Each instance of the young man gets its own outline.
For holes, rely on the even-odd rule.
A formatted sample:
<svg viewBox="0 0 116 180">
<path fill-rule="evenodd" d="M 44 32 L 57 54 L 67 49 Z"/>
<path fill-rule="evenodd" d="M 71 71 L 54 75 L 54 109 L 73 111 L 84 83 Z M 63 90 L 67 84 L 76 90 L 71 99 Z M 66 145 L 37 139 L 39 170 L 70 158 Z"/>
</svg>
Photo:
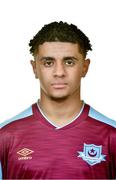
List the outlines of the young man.
<svg viewBox="0 0 116 180">
<path fill-rule="evenodd" d="M 40 83 L 40 99 L 27 109 L 13 118 L 1 124 L 0 145 L 0 151 L 1 169 L 0 167 L 1 178 L 6 179 L 112 179 L 116 178 L 116 122 L 108 118 L 96 111 L 82 100 L 80 96 L 81 82 L 82 77 L 85 77 L 89 67 L 90 60 L 86 58 L 87 52 L 92 49 L 88 37 L 74 25 L 61 22 L 53 22 L 43 27 L 34 37 L 30 42 L 30 52 L 33 54 L 34 60 L 31 60 L 31 63 L 35 77 L 39 79 Z"/>
</svg>

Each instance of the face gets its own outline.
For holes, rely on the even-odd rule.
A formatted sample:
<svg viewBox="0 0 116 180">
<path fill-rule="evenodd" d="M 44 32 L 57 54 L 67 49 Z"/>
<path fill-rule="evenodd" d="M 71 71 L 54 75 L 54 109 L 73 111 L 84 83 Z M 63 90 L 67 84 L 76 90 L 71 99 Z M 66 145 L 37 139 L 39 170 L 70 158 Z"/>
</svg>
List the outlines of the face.
<svg viewBox="0 0 116 180">
<path fill-rule="evenodd" d="M 57 99 L 55 100 L 71 97 L 76 97 L 80 95 L 80 90 L 81 78 L 85 76 L 87 72 L 90 60 L 88 59 L 85 60 L 82 54 L 80 53 L 78 44 L 69 43 L 65 42 L 46 42 L 38 47 L 38 52 L 35 57 L 35 60 L 31 62 L 35 76 L 40 79 L 41 92 L 41 96 L 48 98 Z"/>
</svg>

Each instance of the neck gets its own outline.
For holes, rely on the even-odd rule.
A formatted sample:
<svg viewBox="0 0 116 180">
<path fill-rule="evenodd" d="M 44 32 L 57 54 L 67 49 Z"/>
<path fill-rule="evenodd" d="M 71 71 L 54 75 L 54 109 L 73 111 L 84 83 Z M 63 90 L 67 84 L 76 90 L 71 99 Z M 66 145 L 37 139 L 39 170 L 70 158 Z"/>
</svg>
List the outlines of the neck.
<svg viewBox="0 0 116 180">
<path fill-rule="evenodd" d="M 41 109 L 47 118 L 51 120 L 58 125 L 62 124 L 62 125 L 71 120 L 79 113 L 82 107 L 83 103 L 80 99 L 80 94 L 76 95 L 73 95 L 75 96 L 64 99 L 56 100 L 52 98 L 46 97 L 42 95 L 41 94 L 41 98 L 39 102 L 39 105 Z M 59 122 L 59 119 L 61 119 L 61 122 Z"/>
</svg>

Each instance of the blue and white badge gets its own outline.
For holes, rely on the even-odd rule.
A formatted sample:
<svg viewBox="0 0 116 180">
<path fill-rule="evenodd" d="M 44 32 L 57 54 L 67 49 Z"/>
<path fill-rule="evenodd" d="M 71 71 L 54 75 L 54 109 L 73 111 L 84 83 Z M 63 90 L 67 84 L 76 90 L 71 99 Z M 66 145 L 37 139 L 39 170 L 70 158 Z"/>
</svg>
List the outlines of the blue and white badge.
<svg viewBox="0 0 116 180">
<path fill-rule="evenodd" d="M 103 155 L 102 152 L 102 145 L 98 146 L 93 144 L 85 144 L 84 142 L 84 147 L 83 152 L 77 152 L 79 153 L 78 157 L 80 157 L 90 165 L 92 166 L 98 163 L 101 163 L 101 161 L 107 161 L 105 159 L 106 155 Z"/>
</svg>

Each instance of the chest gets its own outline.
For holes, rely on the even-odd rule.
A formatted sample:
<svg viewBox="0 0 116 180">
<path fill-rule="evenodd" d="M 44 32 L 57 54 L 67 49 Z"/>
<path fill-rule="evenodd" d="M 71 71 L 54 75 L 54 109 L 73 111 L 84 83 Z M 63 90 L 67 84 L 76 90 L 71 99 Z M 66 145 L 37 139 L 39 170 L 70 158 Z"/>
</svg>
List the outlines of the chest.
<svg viewBox="0 0 116 180">
<path fill-rule="evenodd" d="M 85 178 L 85 173 L 88 179 L 95 175 L 99 177 L 100 170 L 103 174 L 103 176 L 108 172 L 110 157 L 108 151 L 109 141 L 105 131 L 101 133 L 100 138 L 98 138 L 98 132 L 92 130 L 90 131 L 86 131 L 83 129 L 71 129 L 73 130 L 63 131 L 59 130 L 45 131 L 42 130 L 30 132 L 26 132 L 22 134 L 17 134 L 14 139 L 9 149 L 8 158 L 8 162 L 7 167 L 12 165 L 15 169 L 17 166 L 17 171 L 19 174 L 23 172 L 24 174 L 32 172 L 32 174 L 37 175 L 37 177 L 41 177 L 47 174 L 49 178 L 52 174 L 54 178 L 66 177 L 68 178 L 73 176 L 76 177 Z"/>
</svg>

